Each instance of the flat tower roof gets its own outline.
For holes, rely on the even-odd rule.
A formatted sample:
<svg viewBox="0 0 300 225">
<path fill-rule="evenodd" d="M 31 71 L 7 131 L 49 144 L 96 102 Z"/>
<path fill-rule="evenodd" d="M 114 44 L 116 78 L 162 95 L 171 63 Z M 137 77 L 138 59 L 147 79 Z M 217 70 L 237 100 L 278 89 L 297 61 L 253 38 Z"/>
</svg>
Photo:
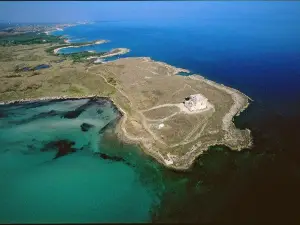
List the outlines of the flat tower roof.
<svg viewBox="0 0 300 225">
<path fill-rule="evenodd" d="M 203 101 L 201 100 L 207 100 L 207 98 L 201 94 L 192 94 L 194 95 L 190 95 L 190 97 L 194 96 L 198 99 L 197 100 Z"/>
</svg>

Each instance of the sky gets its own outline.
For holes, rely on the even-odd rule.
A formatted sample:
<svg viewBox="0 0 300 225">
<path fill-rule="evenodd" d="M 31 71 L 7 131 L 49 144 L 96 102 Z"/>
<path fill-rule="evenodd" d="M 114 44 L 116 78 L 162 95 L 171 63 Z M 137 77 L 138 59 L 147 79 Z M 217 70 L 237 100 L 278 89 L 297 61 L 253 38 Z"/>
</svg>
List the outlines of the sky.
<svg viewBox="0 0 300 225">
<path fill-rule="evenodd" d="M 216 1 L 212 2 L 198 1 L 173 1 L 175 2 L 167 1 L 136 1 L 132 2 L 128 1 L 110 1 L 106 2 L 88 1 L 69 1 L 65 2 L 59 1 L 55 1 L 49 2 L 45 1 L 37 2 L 39 1 L 29 2 L 22 1 L 4 2 L 0 2 L 0 21 L 3 22 L 47 23 L 56 22 L 54 23 L 69 22 L 73 22 L 85 20 L 93 21 L 110 20 L 139 20 L 172 19 L 188 18 L 192 19 L 201 14 L 201 18 L 213 16 L 220 16 L 225 13 L 239 18 L 239 14 L 252 14 L 252 18 L 256 14 L 273 15 L 277 14 L 287 17 L 296 16 L 300 11 L 300 2 L 286 2 L 272 1 L 274 2 L 260 1 L 249 2 L 243 1 Z"/>
</svg>

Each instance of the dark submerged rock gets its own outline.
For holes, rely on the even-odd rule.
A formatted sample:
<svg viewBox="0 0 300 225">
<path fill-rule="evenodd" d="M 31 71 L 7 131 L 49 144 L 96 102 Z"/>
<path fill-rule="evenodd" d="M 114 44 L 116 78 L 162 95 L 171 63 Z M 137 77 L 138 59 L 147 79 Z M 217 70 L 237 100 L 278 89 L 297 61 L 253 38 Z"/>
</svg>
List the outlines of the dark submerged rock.
<svg viewBox="0 0 300 225">
<path fill-rule="evenodd" d="M 94 125 L 86 123 L 82 123 L 84 124 L 80 124 L 82 125 L 80 126 L 82 131 L 85 132 L 89 130 L 90 128 L 94 127 Z"/>
<path fill-rule="evenodd" d="M 62 116 L 63 118 L 72 119 L 76 118 L 85 110 L 79 110 L 75 109 L 77 110 L 67 112 Z"/>
<path fill-rule="evenodd" d="M 122 162 L 126 161 L 121 157 L 117 156 L 110 156 L 104 153 L 99 153 L 99 155 L 102 159 L 116 161 L 124 161 Z"/>
<path fill-rule="evenodd" d="M 38 119 L 43 119 L 49 117 L 53 117 L 59 115 L 60 113 L 54 110 L 52 110 L 48 112 L 43 112 L 26 119 L 21 120 L 17 121 L 13 121 L 12 124 L 14 124 L 19 125 L 28 123 Z"/>
<path fill-rule="evenodd" d="M 95 98 L 91 98 L 86 104 L 82 105 L 79 107 L 72 111 L 67 112 L 61 117 L 65 118 L 72 119 L 76 118 L 82 113 L 89 107 L 93 105 L 95 102 Z"/>
<path fill-rule="evenodd" d="M 105 125 L 105 126 L 100 129 L 98 133 L 101 134 L 108 128 L 114 124 L 114 121 L 110 121 L 110 122 Z"/>
<path fill-rule="evenodd" d="M 42 151 L 50 151 L 54 149 L 58 150 L 57 151 L 56 155 L 55 155 L 54 159 L 56 159 L 58 158 L 77 151 L 76 150 L 76 149 L 71 147 L 75 144 L 75 142 L 67 140 L 59 140 L 57 141 L 53 141 L 46 144 L 41 150 Z"/>
<path fill-rule="evenodd" d="M 7 116 L 2 112 L 0 110 L 0 118 L 5 118 Z"/>
<path fill-rule="evenodd" d="M 102 109 L 98 109 L 97 112 L 97 114 L 101 115 L 103 112 L 103 110 Z"/>
<path fill-rule="evenodd" d="M 60 114 L 59 112 L 54 110 L 51 110 L 47 112 L 43 112 L 33 116 L 32 118 L 35 119 L 44 118 L 56 116 Z"/>
<path fill-rule="evenodd" d="M 122 162 L 127 165 L 129 166 L 133 166 L 134 168 L 134 165 L 132 165 L 123 158 L 118 156 L 110 156 L 104 153 L 98 153 L 98 154 L 102 159 L 107 160 L 118 162 Z"/>
</svg>

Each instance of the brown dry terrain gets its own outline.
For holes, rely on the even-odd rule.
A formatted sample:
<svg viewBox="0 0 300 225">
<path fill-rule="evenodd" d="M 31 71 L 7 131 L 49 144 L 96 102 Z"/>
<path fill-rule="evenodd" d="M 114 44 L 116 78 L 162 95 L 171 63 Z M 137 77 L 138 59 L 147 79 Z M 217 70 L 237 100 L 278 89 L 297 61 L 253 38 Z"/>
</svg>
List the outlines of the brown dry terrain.
<svg viewBox="0 0 300 225">
<path fill-rule="evenodd" d="M 177 169 L 186 169 L 190 167 L 195 158 L 211 145 L 224 144 L 235 150 L 240 150 L 251 146 L 252 142 L 250 131 L 236 129 L 232 121 L 232 117 L 248 106 L 248 97 L 234 89 L 223 86 L 196 75 L 190 76 L 180 76 L 175 74 L 181 70 L 163 63 L 153 61 L 148 58 L 125 58 L 104 64 L 74 63 L 68 60 L 57 62 L 60 56 L 48 55 L 45 50 L 50 44 L 40 44 L 38 45 L 24 45 L 8 47 L 0 47 L 0 101 L 7 101 L 25 99 L 36 99 L 46 97 L 82 97 L 94 95 L 110 97 L 122 112 L 123 116 L 117 127 L 116 133 L 124 141 L 140 144 L 145 152 L 167 166 Z M 182 103 L 187 96 L 200 93 L 207 97 L 211 107 L 203 112 L 191 114 L 184 111 Z M 40 64 L 51 64 L 50 68 L 33 71 L 17 71 L 15 67 L 36 66 Z M 163 123 L 163 127 L 158 126 Z"/>
</svg>

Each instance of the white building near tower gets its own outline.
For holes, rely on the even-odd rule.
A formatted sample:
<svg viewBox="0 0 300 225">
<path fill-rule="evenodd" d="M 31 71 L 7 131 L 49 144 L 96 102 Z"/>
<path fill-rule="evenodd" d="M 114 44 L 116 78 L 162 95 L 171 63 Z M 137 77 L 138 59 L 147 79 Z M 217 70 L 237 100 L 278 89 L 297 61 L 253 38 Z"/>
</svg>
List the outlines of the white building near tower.
<svg viewBox="0 0 300 225">
<path fill-rule="evenodd" d="M 195 95 L 190 95 L 189 97 L 185 99 L 184 103 L 185 107 L 189 109 L 189 111 L 193 112 L 195 111 L 202 110 L 207 108 L 208 99 L 202 95 L 200 94 L 193 94 Z"/>
</svg>

